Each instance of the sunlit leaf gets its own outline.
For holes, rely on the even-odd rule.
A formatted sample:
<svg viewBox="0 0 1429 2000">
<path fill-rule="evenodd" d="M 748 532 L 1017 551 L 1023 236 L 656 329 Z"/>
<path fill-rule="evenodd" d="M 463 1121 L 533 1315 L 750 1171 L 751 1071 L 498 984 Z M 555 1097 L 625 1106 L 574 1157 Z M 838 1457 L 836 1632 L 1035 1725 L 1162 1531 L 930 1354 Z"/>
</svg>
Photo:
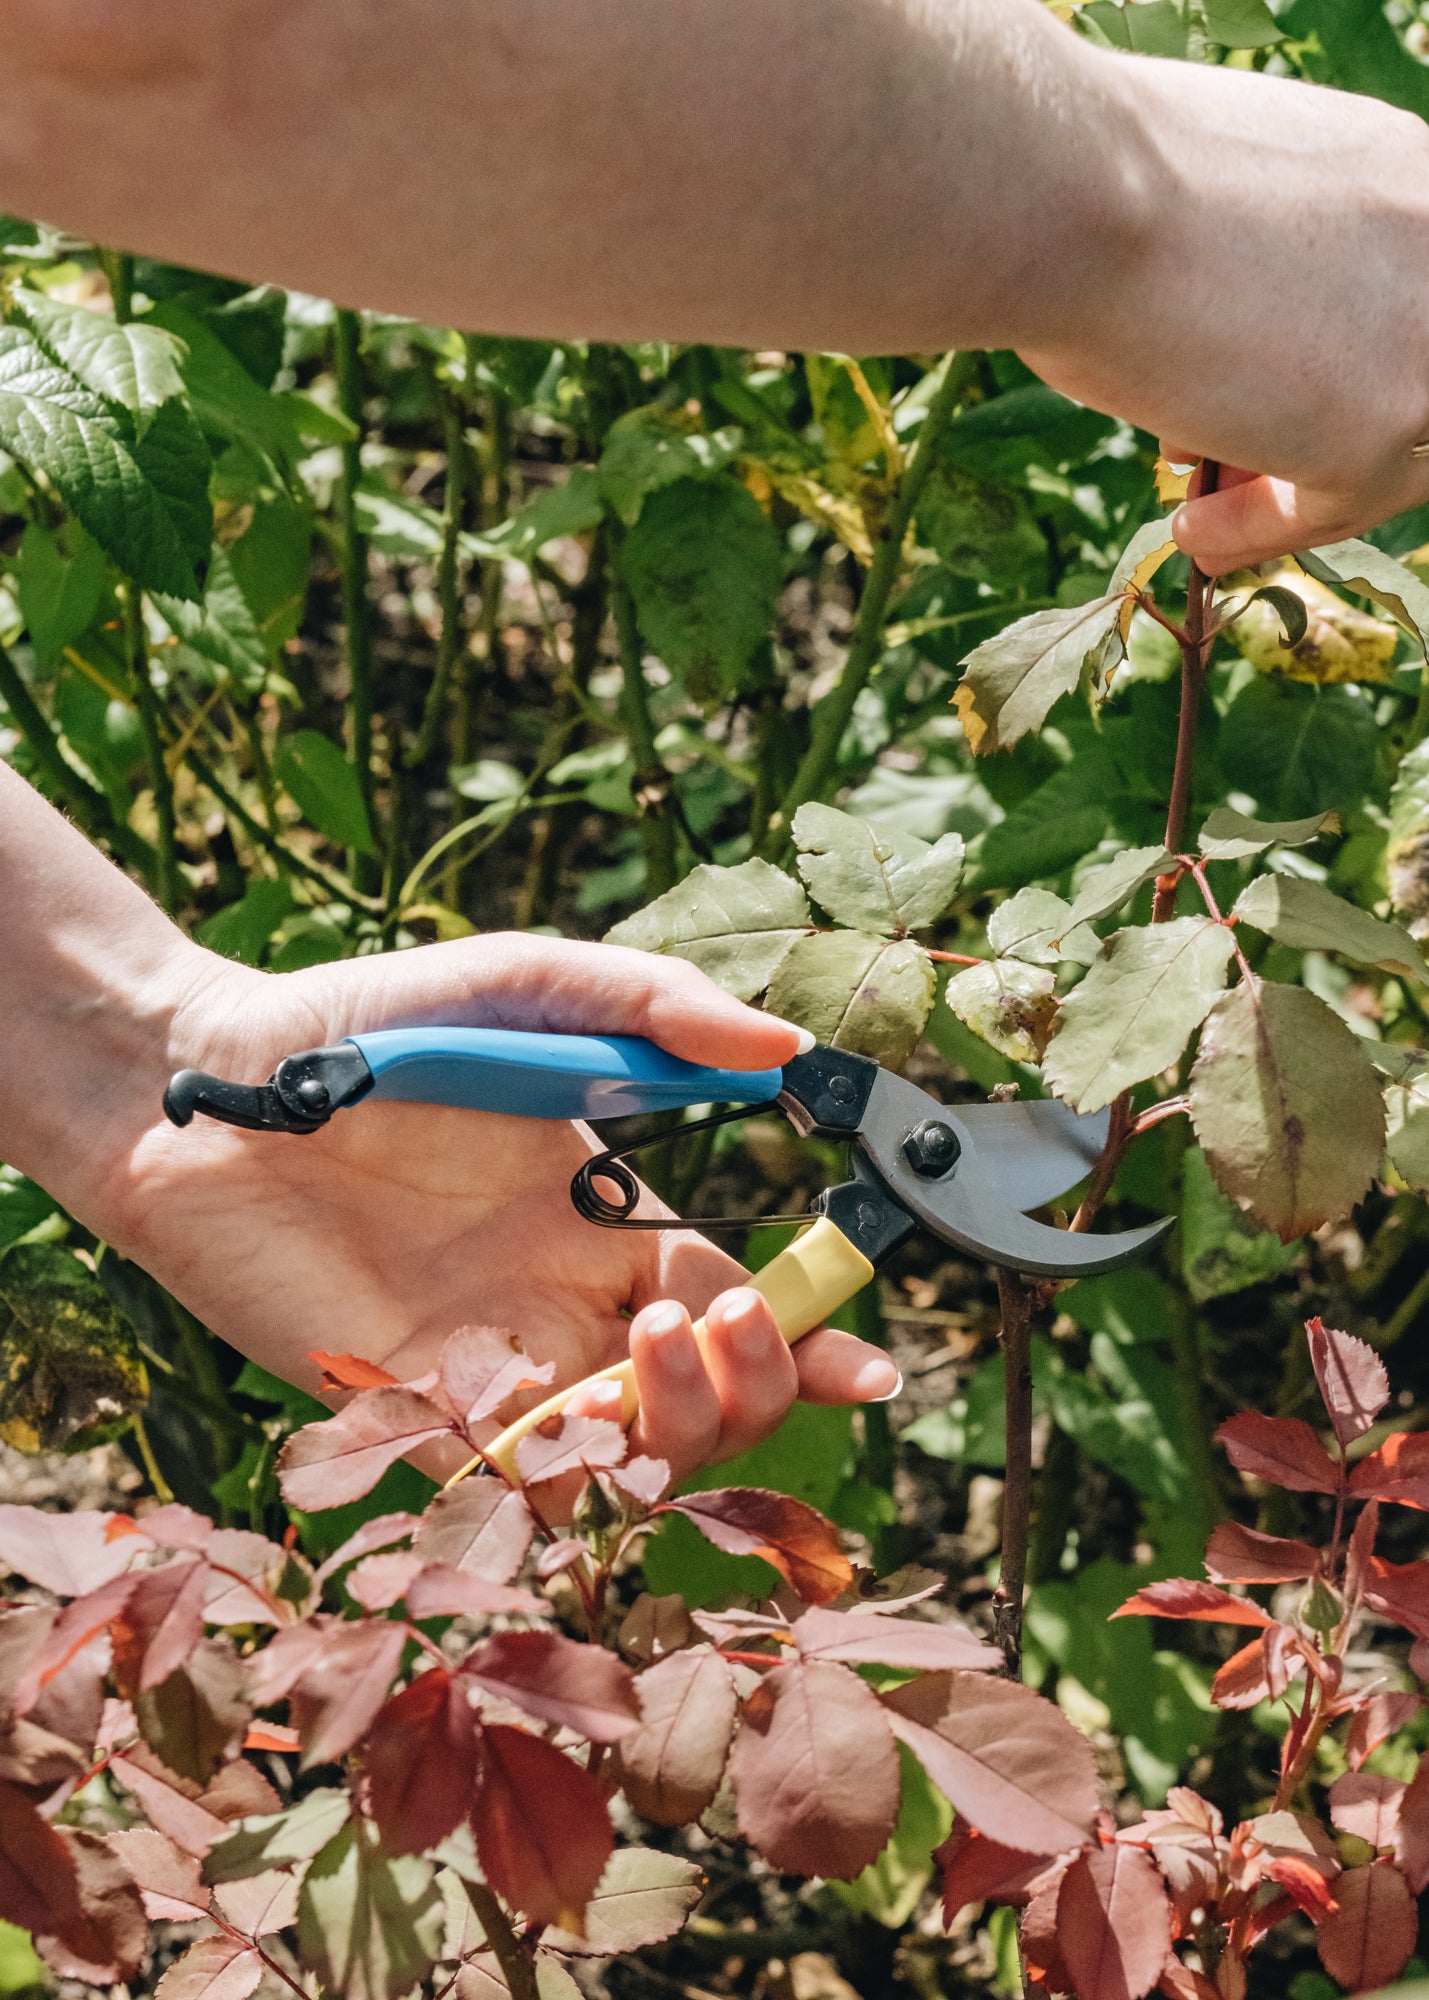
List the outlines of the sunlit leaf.
<svg viewBox="0 0 1429 2000">
<path fill-rule="evenodd" d="M 608 932 L 606 942 L 687 958 L 738 999 L 753 1000 L 763 991 L 795 941 L 812 930 L 812 917 L 801 885 L 758 857 L 732 868 L 697 865 L 681 883 Z"/>
<path fill-rule="evenodd" d="M 936 982 L 932 963 L 920 946 L 907 939 L 894 941 L 850 930 L 811 935 L 795 942 L 780 962 L 768 985 L 768 1010 L 809 1029 L 820 1042 L 873 1058 L 889 1069 L 901 1069 L 917 1045 L 935 1000 Z"/>
<path fill-rule="evenodd" d="M 799 854 L 798 869 L 812 895 L 837 923 L 887 936 L 899 936 L 935 923 L 951 900 L 963 867 L 964 843 L 958 833 L 946 834 L 933 845 L 897 828 L 808 801 L 795 814 L 791 830 Z"/>
<path fill-rule="evenodd" d="M 1296 876 L 1268 874 L 1251 883 L 1241 894 L 1234 907 L 1236 915 L 1282 944 L 1296 949 L 1328 951 L 1423 982 L 1429 982 L 1429 968 L 1417 943 L 1402 926 L 1380 920 L 1314 882 Z"/>
<path fill-rule="evenodd" d="M 1058 1020 L 1054 973 L 1045 966 L 1023 963 L 1015 959 L 999 959 L 959 971 L 949 979 L 944 990 L 946 1002 L 959 1019 L 985 1042 L 1014 1061 L 1033 1063 L 1040 1061 Z"/>
<path fill-rule="evenodd" d="M 871 1689 L 845 1667 L 814 1661 L 780 1666 L 769 1672 L 743 1705 L 741 1729 L 731 1758 L 730 1775 L 737 1797 L 740 1830 L 778 1870 L 848 1880 L 874 1860 L 893 1829 L 899 1798 L 899 1766 L 888 1718 Z"/>
</svg>

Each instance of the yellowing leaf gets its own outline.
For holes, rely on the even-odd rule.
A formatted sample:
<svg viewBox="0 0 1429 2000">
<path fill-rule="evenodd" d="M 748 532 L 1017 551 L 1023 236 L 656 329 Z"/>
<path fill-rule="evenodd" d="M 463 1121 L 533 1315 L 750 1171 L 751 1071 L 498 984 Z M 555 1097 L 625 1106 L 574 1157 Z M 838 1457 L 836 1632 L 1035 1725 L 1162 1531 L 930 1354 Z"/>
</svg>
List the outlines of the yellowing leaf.
<svg viewBox="0 0 1429 2000">
<path fill-rule="evenodd" d="M 1076 607 L 1054 609 L 1031 614 L 975 648 L 965 662 L 965 676 L 953 699 L 970 748 L 976 756 L 1010 747 L 1026 733 L 1039 729 L 1056 700 L 1076 687 L 1086 660 L 1117 628 L 1122 595 L 1117 591 Z"/>
<path fill-rule="evenodd" d="M 1354 682 L 1381 682 L 1389 679 L 1397 640 L 1396 628 L 1349 605 L 1321 581 L 1288 563 L 1263 580 L 1273 586 L 1290 590 L 1305 603 L 1308 630 L 1295 646 L 1286 646 L 1280 613 L 1269 600 L 1251 601 L 1227 629 L 1232 644 L 1261 672 L 1321 685 Z"/>
<path fill-rule="evenodd" d="M 1191 1082 L 1190 1107 L 1195 1133 L 1220 1188 L 1287 1243 L 1348 1212 L 1364 1193 L 1380 1163 L 1385 1131 L 1384 1110 L 1372 1063 L 1356 1036 L 1321 999 L 1304 989 L 1256 979 L 1221 996 L 1208 1016 Z"/>
<path fill-rule="evenodd" d="M 1155 481 L 1158 500 L 1164 505 L 1178 505 L 1186 500 L 1194 465 L 1180 466 L 1159 455 L 1155 467 Z"/>
<path fill-rule="evenodd" d="M 1039 1061 L 1056 1022 L 1055 974 L 1047 968 L 1009 959 L 965 969 L 950 979 L 945 990 L 946 1001 L 958 1018 L 985 1042 L 1013 1060 L 1030 1063 Z"/>
</svg>

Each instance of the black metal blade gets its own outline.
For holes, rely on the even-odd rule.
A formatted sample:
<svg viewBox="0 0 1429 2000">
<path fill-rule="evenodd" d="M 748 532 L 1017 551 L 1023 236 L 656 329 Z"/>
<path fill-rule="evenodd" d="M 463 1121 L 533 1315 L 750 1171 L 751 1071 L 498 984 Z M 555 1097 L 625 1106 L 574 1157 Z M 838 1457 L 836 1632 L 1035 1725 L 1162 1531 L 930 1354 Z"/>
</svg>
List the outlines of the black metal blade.
<svg viewBox="0 0 1429 2000">
<path fill-rule="evenodd" d="M 956 1107 L 959 1121 L 971 1132 L 976 1143 L 980 1172 L 991 1177 L 1007 1204 L 1020 1211 L 1044 1205 L 1087 1176 L 1103 1149 L 1110 1121 L 1109 1109 L 1081 1116 L 1058 1099 L 1043 1099 Z"/>
</svg>

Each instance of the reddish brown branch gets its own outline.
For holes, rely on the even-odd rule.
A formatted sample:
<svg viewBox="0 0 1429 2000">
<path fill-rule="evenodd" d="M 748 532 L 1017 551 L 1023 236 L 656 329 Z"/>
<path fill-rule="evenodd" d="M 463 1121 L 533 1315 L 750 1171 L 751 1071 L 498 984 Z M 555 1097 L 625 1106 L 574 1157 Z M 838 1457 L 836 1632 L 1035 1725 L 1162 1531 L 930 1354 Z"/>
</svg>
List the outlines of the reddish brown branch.
<svg viewBox="0 0 1429 2000">
<path fill-rule="evenodd" d="M 997 1277 L 1001 1316 L 1000 1336 L 1005 1366 L 1006 1463 L 1002 1513 L 1000 1574 L 993 1600 L 994 1641 L 1002 1648 L 1009 1676 L 1021 1678 L 1023 1605 L 1029 1540 L 1032 1481 L 1031 1452 L 1032 1403 L 1031 1324 L 1038 1291 L 1019 1273 L 999 1268 Z"/>
</svg>

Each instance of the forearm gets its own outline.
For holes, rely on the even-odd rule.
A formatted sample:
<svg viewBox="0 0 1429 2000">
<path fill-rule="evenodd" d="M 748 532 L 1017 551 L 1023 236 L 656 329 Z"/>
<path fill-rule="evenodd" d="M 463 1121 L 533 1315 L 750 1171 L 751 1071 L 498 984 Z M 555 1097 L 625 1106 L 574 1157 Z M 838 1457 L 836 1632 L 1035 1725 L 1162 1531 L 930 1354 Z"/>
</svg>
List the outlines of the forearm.
<svg viewBox="0 0 1429 2000">
<path fill-rule="evenodd" d="M 115 1155 L 152 1115 L 169 1072 L 173 1024 L 207 956 L 193 948 L 149 899 L 11 770 L 0 761 L 0 909 L 4 914 L 3 958 L 0 962 L 0 1159 L 29 1173 L 81 1214 Z"/>
<path fill-rule="evenodd" d="M 611 0 L 601 8 L 538 0 L 205 0 L 11 0 L 0 133 L 0 204 L 124 247 L 444 323 L 515 334 L 694 340 L 883 352 L 988 344 L 1036 345 L 1109 313 L 1109 282 L 1136 257 L 1154 205 L 1155 166 L 1125 113 L 1125 65 L 1089 49 L 1031 0 Z"/>
</svg>

